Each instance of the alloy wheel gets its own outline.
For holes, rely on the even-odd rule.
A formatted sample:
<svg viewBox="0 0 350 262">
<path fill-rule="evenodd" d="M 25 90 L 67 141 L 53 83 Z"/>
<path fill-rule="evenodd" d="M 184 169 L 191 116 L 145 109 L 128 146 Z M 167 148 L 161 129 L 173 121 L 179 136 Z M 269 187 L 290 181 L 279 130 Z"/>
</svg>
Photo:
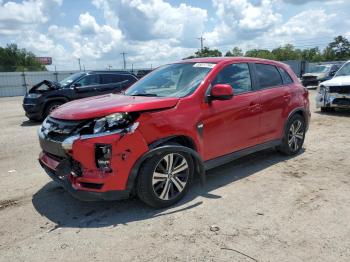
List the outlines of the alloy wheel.
<svg viewBox="0 0 350 262">
<path fill-rule="evenodd" d="M 290 127 L 288 134 L 288 144 L 291 151 L 296 152 L 301 146 L 303 142 L 304 138 L 304 128 L 302 122 L 299 120 L 295 120 Z"/>
<path fill-rule="evenodd" d="M 179 195 L 184 189 L 188 181 L 190 171 L 188 162 L 184 156 L 180 154 L 176 153 L 169 153 L 162 158 L 157 164 L 154 170 L 152 178 L 152 184 L 153 190 L 157 197 L 162 200 L 169 200 L 173 199 Z"/>
</svg>

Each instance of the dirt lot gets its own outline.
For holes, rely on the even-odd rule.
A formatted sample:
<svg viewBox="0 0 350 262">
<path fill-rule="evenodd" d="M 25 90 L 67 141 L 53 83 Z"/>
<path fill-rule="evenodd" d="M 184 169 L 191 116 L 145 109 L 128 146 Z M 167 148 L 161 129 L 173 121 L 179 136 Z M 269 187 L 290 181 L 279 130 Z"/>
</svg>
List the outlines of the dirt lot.
<svg viewBox="0 0 350 262">
<path fill-rule="evenodd" d="M 186 198 L 174 207 L 162 210 L 155 210 L 147 207 L 136 199 L 119 202 L 106 202 L 84 203 L 74 199 L 51 181 L 37 163 L 39 148 L 36 133 L 38 125 L 26 121 L 21 106 L 21 98 L 0 98 L 1 135 L 0 140 L 0 261 L 49 261 L 53 260 L 88 261 L 194 261 L 350 261 L 350 112 L 339 112 L 331 114 L 321 114 L 312 106 L 312 119 L 303 152 L 294 158 L 286 158 L 270 150 L 249 156 L 209 172 L 207 184 L 203 187 L 196 183 Z M 315 92 L 311 91 L 311 99 L 313 103 Z"/>
</svg>

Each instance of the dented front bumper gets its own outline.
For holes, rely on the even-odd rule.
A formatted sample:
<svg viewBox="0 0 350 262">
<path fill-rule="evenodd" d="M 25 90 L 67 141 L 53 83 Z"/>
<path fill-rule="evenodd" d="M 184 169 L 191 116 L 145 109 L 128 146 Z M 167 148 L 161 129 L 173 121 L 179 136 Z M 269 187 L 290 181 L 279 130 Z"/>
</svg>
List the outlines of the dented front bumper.
<svg viewBox="0 0 350 262">
<path fill-rule="evenodd" d="M 82 200 L 90 200 L 99 199 L 112 200 L 116 199 L 127 198 L 130 192 L 127 186 L 129 175 L 136 161 L 144 154 L 148 151 L 148 147 L 141 134 L 137 129 L 127 133 L 117 133 L 104 135 L 78 136 L 73 137 L 69 140 L 61 141 L 54 141 L 45 136 L 39 129 L 39 136 L 40 144 L 43 150 L 39 157 L 39 162 L 51 178 L 58 182 L 74 196 Z M 107 171 L 98 166 L 96 151 L 99 145 L 107 145 L 111 149 L 110 162 L 110 169 Z"/>
<path fill-rule="evenodd" d="M 323 107 L 340 108 L 350 108 L 350 94 L 346 94 L 330 93 L 326 91 L 321 91 L 317 94 L 316 99 L 316 107 L 319 108 Z"/>
</svg>

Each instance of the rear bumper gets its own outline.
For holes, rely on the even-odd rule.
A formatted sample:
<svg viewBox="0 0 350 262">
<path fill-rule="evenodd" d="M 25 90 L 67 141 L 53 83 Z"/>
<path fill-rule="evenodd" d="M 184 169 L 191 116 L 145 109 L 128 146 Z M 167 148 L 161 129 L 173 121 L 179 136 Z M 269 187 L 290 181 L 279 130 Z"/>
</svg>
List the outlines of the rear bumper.
<svg viewBox="0 0 350 262">
<path fill-rule="evenodd" d="M 42 167 L 51 179 L 55 181 L 67 191 L 74 197 L 82 201 L 92 201 L 105 200 L 109 201 L 127 199 L 130 193 L 129 190 L 114 190 L 102 192 L 93 191 L 77 189 L 73 184 L 75 179 L 69 172 L 64 174 L 64 171 L 67 171 L 67 166 L 63 171 L 64 167 L 60 167 L 60 162 L 52 158 L 48 155 L 42 152 L 39 157 L 39 162 Z M 73 167 L 69 167 L 72 169 L 73 171 Z M 81 184 L 77 182 L 75 183 Z"/>
</svg>

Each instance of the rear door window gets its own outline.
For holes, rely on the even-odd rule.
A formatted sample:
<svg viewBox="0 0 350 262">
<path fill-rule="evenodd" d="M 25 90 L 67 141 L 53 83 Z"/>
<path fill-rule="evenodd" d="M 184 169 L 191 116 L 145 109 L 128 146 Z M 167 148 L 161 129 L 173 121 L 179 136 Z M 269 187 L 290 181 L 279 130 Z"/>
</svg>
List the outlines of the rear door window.
<svg viewBox="0 0 350 262">
<path fill-rule="evenodd" d="M 122 79 L 121 75 L 111 74 L 101 74 L 101 82 L 102 84 L 106 84 L 117 83 L 122 81 L 125 79 Z"/>
<path fill-rule="evenodd" d="M 258 77 L 259 85 L 260 89 L 269 88 L 283 85 L 282 77 L 281 76 L 278 70 L 275 66 L 266 64 L 255 64 L 257 79 Z"/>
<path fill-rule="evenodd" d="M 239 63 L 237 64 L 232 64 L 228 66 L 227 66 L 219 72 L 213 82 L 213 85 L 218 84 L 228 84 L 233 88 L 234 94 L 238 94 L 251 91 L 252 89 L 251 78 L 248 64 L 246 63 Z"/>
</svg>

